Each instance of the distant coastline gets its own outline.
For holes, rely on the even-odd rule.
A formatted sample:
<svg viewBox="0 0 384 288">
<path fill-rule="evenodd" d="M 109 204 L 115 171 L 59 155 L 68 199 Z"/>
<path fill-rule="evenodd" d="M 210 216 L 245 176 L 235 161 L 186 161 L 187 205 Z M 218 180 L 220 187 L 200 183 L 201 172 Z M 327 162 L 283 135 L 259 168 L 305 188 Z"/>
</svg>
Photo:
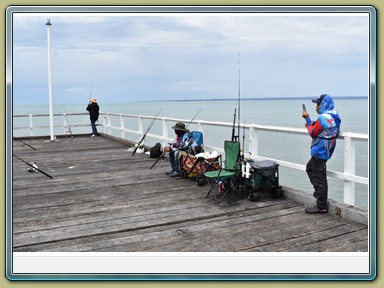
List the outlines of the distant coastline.
<svg viewBox="0 0 384 288">
<path fill-rule="evenodd" d="M 116 104 L 143 103 L 157 103 L 180 102 L 229 102 L 238 101 L 238 98 L 212 98 L 210 99 L 206 98 L 204 99 L 176 99 L 154 100 L 137 100 L 117 103 L 103 102 L 102 101 L 103 105 L 108 104 Z M 306 96 L 302 97 L 271 97 L 249 98 L 241 98 L 240 101 L 259 101 L 257 100 L 265 101 L 272 100 L 270 101 L 291 100 L 308 100 L 316 98 L 316 96 Z M 332 96 L 333 99 L 340 100 L 351 100 L 366 99 L 370 98 L 367 96 Z M 22 103 L 24 104 L 14 102 L 13 104 L 15 107 L 22 106 L 31 106 L 31 103 Z M 48 103 L 33 103 L 32 106 L 37 105 L 45 105 Z M 70 105 L 82 105 L 85 103 L 70 103 Z M 68 105 L 68 103 L 65 104 Z"/>
<path fill-rule="evenodd" d="M 210 99 L 184 99 L 176 100 L 178 99 L 170 100 L 153 100 L 143 101 L 146 102 L 188 102 L 209 101 L 238 101 L 238 98 L 214 98 Z M 264 100 L 302 100 L 300 99 L 306 100 L 315 98 L 317 96 L 307 96 L 303 97 L 271 97 L 249 98 L 240 98 L 241 101 L 245 101 Z M 347 100 L 364 99 L 368 99 L 368 96 L 332 96 L 333 99 L 342 100 Z"/>
</svg>

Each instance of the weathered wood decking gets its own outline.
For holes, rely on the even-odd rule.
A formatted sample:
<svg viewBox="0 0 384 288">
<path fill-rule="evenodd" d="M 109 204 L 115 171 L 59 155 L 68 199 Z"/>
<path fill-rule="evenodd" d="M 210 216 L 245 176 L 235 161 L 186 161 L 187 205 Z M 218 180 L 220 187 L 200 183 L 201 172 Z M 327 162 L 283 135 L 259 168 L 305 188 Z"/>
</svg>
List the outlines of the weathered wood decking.
<svg viewBox="0 0 384 288">
<path fill-rule="evenodd" d="M 179 252 L 183 251 L 204 252 L 262 251 L 266 252 L 291 251 L 310 252 L 329 251 L 354 252 L 368 250 L 368 229 L 365 225 L 331 215 L 306 215 L 302 204 L 289 200 L 282 199 L 253 202 L 230 195 L 217 205 L 212 197 L 204 198 L 208 190 L 208 185 L 198 187 L 191 179 L 171 178 L 163 174 L 170 167 L 166 161 L 160 161 L 153 169 L 149 170 L 154 160 L 143 154 L 137 154 L 132 157 L 127 146 L 103 137 L 79 137 L 65 138 L 53 143 L 41 139 L 24 140 L 38 150 L 20 146 L 20 142 L 14 140 L 14 154 L 26 161 L 35 161 L 40 169 L 53 176 L 52 180 L 40 173 L 30 173 L 26 171 L 27 165 L 13 157 L 13 252 L 47 251 L 78 252 L 139 252 L 154 251 Z"/>
</svg>

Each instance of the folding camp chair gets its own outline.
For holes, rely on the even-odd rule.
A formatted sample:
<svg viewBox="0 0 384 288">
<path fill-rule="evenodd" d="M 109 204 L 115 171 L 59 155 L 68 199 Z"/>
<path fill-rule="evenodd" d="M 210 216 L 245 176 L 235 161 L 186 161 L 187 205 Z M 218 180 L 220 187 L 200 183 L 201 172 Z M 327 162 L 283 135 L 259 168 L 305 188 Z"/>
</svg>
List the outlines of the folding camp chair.
<svg viewBox="0 0 384 288">
<path fill-rule="evenodd" d="M 218 170 L 206 172 L 204 174 L 211 189 L 207 192 L 206 199 L 216 187 L 220 193 L 217 195 L 213 194 L 216 201 L 220 203 L 225 196 L 229 193 L 233 191 L 238 194 L 240 198 L 242 198 L 238 193 L 239 183 L 241 177 L 241 173 L 238 162 L 240 153 L 240 142 L 224 141 L 225 160 L 220 164 L 221 168 Z M 224 169 L 223 167 L 222 163 L 224 163 Z"/>
</svg>

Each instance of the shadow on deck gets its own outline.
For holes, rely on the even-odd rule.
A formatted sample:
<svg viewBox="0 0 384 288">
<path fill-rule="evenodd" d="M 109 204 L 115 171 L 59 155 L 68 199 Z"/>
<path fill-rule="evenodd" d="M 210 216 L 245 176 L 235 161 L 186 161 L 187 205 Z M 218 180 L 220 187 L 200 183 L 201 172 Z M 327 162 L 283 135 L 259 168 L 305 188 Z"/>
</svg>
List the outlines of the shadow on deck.
<svg viewBox="0 0 384 288">
<path fill-rule="evenodd" d="M 50 179 L 40 173 L 30 173 L 26 171 L 27 165 L 13 157 L 13 252 L 51 251 L 76 252 L 144 252 L 148 251 L 165 252 L 228 252 L 241 251 L 286 252 L 291 251 L 310 252 L 330 251 L 351 252 L 368 251 L 368 229 L 366 225 L 332 215 L 308 215 L 304 213 L 304 205 L 289 199 L 279 199 L 254 202 L 239 199 L 236 195 L 230 195 L 217 205 L 212 197 L 204 198 L 208 190 L 208 185 L 198 187 L 191 179 L 171 178 L 163 174 L 170 167 L 167 162 L 161 161 L 150 171 L 154 160 L 143 154 L 131 155 L 126 144 L 103 137 L 83 137 L 61 138 L 56 143 L 41 139 L 23 140 L 37 149 L 33 150 L 14 141 L 13 153 L 28 162 L 36 162 L 39 168 L 54 178 Z"/>
</svg>

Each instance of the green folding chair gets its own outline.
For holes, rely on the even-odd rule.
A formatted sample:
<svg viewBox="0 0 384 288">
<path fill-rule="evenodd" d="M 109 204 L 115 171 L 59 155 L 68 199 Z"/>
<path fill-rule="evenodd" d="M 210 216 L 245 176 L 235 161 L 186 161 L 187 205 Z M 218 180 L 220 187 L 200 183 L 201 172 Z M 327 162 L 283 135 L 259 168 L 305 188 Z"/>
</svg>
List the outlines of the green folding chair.
<svg viewBox="0 0 384 288">
<path fill-rule="evenodd" d="M 241 175 L 240 167 L 238 162 L 240 154 L 240 142 L 224 141 L 225 161 L 221 161 L 220 165 L 222 168 L 224 163 L 224 167 L 219 170 L 205 172 L 204 174 L 210 187 L 210 189 L 206 196 L 207 199 L 211 192 L 217 189 L 221 192 L 217 194 L 213 193 L 215 199 L 219 204 L 227 194 L 231 192 L 235 192 L 241 198 L 238 192 L 239 188 L 239 183 Z"/>
</svg>

